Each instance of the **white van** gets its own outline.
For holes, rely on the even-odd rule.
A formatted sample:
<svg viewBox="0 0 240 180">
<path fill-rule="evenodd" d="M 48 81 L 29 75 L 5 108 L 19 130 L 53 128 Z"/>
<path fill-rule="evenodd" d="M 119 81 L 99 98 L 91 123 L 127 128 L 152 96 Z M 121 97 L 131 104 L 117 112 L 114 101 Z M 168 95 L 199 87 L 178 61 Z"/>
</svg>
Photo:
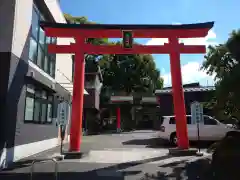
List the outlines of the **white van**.
<svg viewBox="0 0 240 180">
<path fill-rule="evenodd" d="M 222 139 L 228 131 L 233 131 L 233 129 L 233 128 L 227 125 L 222 123 L 210 116 L 204 115 L 204 122 L 200 123 L 199 126 L 199 134 L 200 140 L 205 141 L 216 141 Z M 172 144 L 177 145 L 176 127 L 175 120 L 175 116 L 163 116 L 162 119 L 160 130 L 158 133 L 158 137 L 162 139 L 169 140 Z M 192 124 L 191 117 L 191 115 L 187 115 L 187 120 L 188 136 L 190 141 L 194 141 L 198 140 L 197 124 Z M 238 131 L 236 130 L 235 130 L 234 131 Z"/>
</svg>

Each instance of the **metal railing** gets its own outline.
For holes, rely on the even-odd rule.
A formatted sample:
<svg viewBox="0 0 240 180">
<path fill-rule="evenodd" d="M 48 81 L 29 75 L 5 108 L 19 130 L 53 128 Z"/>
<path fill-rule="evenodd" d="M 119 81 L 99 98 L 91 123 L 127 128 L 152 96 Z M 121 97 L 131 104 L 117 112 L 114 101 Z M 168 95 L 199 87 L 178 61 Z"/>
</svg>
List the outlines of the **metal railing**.
<svg viewBox="0 0 240 180">
<path fill-rule="evenodd" d="M 33 180 L 34 169 L 34 165 L 37 163 L 41 163 L 49 161 L 52 161 L 54 164 L 54 170 L 55 180 L 59 179 L 58 178 L 58 160 L 57 162 L 56 158 L 51 158 L 49 159 L 34 160 L 33 161 L 31 165 L 30 172 L 30 180 Z"/>
</svg>

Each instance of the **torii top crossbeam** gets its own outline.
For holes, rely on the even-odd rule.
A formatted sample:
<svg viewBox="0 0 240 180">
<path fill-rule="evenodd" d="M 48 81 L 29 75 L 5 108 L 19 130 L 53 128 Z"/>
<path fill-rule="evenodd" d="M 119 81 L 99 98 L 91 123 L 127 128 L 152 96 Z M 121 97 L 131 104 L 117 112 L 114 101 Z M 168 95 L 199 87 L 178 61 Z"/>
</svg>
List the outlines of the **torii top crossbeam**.
<svg viewBox="0 0 240 180">
<path fill-rule="evenodd" d="M 201 37 L 206 36 L 208 32 L 213 26 L 214 22 L 199 23 L 195 24 L 171 25 L 147 25 L 143 24 L 139 25 L 125 24 L 124 25 L 120 24 L 70 24 L 62 23 L 40 22 L 41 27 L 49 29 L 48 36 L 52 35 L 60 37 L 71 37 L 79 34 L 80 29 L 86 37 L 99 38 L 115 38 L 123 36 L 120 30 L 132 30 L 134 33 L 134 38 L 167 38 L 174 33 L 174 36 L 178 38 L 182 38 Z M 57 32 L 53 29 L 50 28 L 59 28 L 63 30 Z M 98 33 L 95 33 L 94 29 L 98 31 Z M 67 27 L 68 31 L 65 31 Z M 178 30 L 185 30 L 181 31 Z"/>
<path fill-rule="evenodd" d="M 133 38 L 168 38 L 170 42 L 176 41 L 180 38 L 196 38 L 205 37 L 210 29 L 212 28 L 214 23 L 212 22 L 194 24 L 174 25 L 137 25 L 105 24 L 71 24 L 59 23 L 41 22 L 41 27 L 45 29 L 46 36 L 64 38 L 73 37 L 77 40 L 77 37 L 81 36 L 81 38 L 118 38 L 122 37 L 122 30 L 131 30 L 132 32 Z M 164 46 L 150 45 L 147 46 L 134 44 L 132 49 L 123 49 L 121 45 L 110 46 L 108 45 L 103 45 L 99 46 L 85 43 L 84 48 L 84 52 L 88 54 L 135 54 L 139 53 L 160 54 L 169 54 L 172 49 L 168 46 L 171 44 L 164 44 Z M 179 53 L 186 53 L 190 54 L 201 53 L 205 53 L 205 46 L 193 45 L 190 46 L 182 44 L 178 44 Z M 76 49 L 80 47 L 65 45 L 57 45 L 59 46 L 50 45 L 49 50 L 50 52 L 67 53 L 75 53 Z"/>
</svg>

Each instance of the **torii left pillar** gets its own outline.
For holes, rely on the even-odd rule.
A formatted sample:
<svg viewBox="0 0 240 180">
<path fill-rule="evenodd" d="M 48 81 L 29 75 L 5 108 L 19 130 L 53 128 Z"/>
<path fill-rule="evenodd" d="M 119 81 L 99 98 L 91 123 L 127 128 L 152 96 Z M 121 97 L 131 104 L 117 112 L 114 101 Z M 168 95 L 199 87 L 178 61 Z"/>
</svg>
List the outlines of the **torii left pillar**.
<svg viewBox="0 0 240 180">
<path fill-rule="evenodd" d="M 80 150 L 82 131 L 82 124 L 83 116 L 82 118 L 83 111 L 83 107 L 84 89 L 85 65 L 84 52 L 78 47 L 83 47 L 85 39 L 80 36 L 76 38 L 75 50 L 74 71 L 74 83 L 72 103 L 72 118 L 70 132 L 70 147 L 69 151 L 74 152 L 79 152 Z"/>
</svg>

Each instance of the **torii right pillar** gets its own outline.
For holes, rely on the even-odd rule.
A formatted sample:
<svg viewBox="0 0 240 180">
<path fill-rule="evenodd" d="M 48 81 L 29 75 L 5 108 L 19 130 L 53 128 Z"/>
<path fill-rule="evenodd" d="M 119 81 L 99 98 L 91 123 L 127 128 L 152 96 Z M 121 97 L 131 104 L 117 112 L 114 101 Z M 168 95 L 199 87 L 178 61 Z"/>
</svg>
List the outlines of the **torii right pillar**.
<svg viewBox="0 0 240 180">
<path fill-rule="evenodd" d="M 178 40 L 178 38 L 172 37 L 174 38 L 169 38 L 169 45 L 171 50 L 170 55 L 170 67 L 171 71 L 172 89 L 173 96 L 174 110 L 176 122 L 176 129 L 177 137 L 181 137 L 182 138 L 178 138 L 178 147 L 181 149 L 188 149 L 189 147 L 189 143 L 188 136 L 186 115 L 185 104 L 184 94 L 182 84 L 181 64 L 180 61 L 180 48 Z"/>
</svg>

